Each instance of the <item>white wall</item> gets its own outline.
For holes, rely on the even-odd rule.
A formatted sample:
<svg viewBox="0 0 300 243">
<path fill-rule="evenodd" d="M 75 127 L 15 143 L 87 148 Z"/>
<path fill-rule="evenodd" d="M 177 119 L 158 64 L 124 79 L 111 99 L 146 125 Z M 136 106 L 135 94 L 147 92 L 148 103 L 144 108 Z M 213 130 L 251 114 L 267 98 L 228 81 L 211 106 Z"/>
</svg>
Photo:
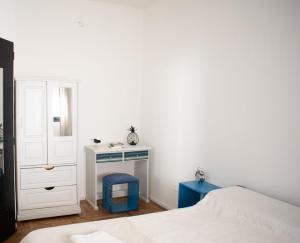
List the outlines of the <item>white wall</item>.
<svg viewBox="0 0 300 243">
<path fill-rule="evenodd" d="M 201 166 L 208 174 L 208 180 L 222 186 L 241 184 L 300 206 L 299 184 L 300 156 L 299 148 L 300 138 L 299 122 L 300 118 L 299 78 L 300 74 L 299 68 L 300 54 L 299 5 L 298 1 L 268 0 L 241 1 L 237 0 L 216 1 L 190 0 L 184 1 L 156 0 L 143 12 L 139 9 L 109 3 L 105 1 L 71 0 L 17 0 L 16 21 L 16 76 L 64 76 L 81 80 L 79 94 L 79 162 L 81 174 L 81 198 L 85 193 L 85 170 L 83 146 L 90 143 L 92 137 L 102 138 L 105 142 L 124 139 L 127 133 L 126 128 L 134 123 L 139 129 L 143 141 L 153 146 L 153 154 L 151 166 L 151 185 L 150 190 L 152 197 L 168 207 L 177 207 L 177 182 L 192 179 L 196 167 Z M 11 19 L 12 26 L 15 12 L 6 8 L 13 9 L 14 1 L 0 0 L 0 36 L 14 41 L 13 27 L 3 27 L 3 19 Z M 143 26 L 143 81 L 141 90 L 141 32 Z M 142 13 L 145 17 L 142 27 Z M 138 95 L 142 89 L 142 98 Z"/>
<path fill-rule="evenodd" d="M 300 27 L 300 2 L 291 0 L 287 1 L 255 0 L 251 1 L 235 0 L 218 1 L 190 0 L 184 1 L 162 0 L 146 9 L 144 21 L 144 51 L 142 110 L 142 139 L 153 146 L 153 157 L 151 166 L 150 191 L 152 198 L 169 207 L 177 207 L 177 182 L 193 179 L 197 166 L 201 166 L 208 174 L 208 180 L 216 184 L 224 186 L 240 184 L 300 206 L 299 186 L 300 182 L 300 113 L 300 66 Z"/>
<path fill-rule="evenodd" d="M 10 41 L 14 41 L 15 39 L 15 13 L 15 0 L 0 0 L 0 38 L 2 38 Z"/>
<path fill-rule="evenodd" d="M 132 124 L 140 127 L 140 98 L 139 94 L 141 73 L 141 40 L 142 14 L 140 9 L 100 2 L 84 0 L 17 0 L 17 31 L 15 47 L 15 76 L 59 76 L 77 79 L 81 81 L 79 85 L 79 148 L 80 192 L 81 199 L 85 194 L 85 164 L 84 145 L 91 144 L 91 138 L 100 138 L 105 142 L 125 140 L 127 133 L 127 128 Z"/>
</svg>

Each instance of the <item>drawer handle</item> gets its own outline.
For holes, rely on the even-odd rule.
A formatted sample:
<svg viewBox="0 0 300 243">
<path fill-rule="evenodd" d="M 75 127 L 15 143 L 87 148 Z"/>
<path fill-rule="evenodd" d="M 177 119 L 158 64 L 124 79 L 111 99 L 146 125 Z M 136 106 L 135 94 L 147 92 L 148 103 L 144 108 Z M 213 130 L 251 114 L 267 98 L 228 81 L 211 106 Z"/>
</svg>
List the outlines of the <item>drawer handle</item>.
<svg viewBox="0 0 300 243">
<path fill-rule="evenodd" d="M 56 187 L 46 187 L 43 189 L 48 190 L 52 190 Z"/>
<path fill-rule="evenodd" d="M 55 168 L 55 166 L 47 166 L 43 168 L 46 170 L 51 170 Z"/>
</svg>

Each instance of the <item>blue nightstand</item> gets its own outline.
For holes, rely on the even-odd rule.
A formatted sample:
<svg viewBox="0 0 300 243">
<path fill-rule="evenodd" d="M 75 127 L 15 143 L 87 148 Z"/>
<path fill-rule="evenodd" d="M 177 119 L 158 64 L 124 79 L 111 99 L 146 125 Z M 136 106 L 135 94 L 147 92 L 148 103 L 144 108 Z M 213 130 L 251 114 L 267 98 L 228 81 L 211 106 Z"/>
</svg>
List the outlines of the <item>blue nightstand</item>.
<svg viewBox="0 0 300 243">
<path fill-rule="evenodd" d="M 216 189 L 217 189 L 221 188 L 217 186 L 206 182 L 201 183 L 196 181 L 187 181 L 189 182 L 185 182 L 179 183 L 179 189 L 178 204 L 178 208 L 182 208 L 194 205 L 198 202 L 209 192 Z"/>
</svg>

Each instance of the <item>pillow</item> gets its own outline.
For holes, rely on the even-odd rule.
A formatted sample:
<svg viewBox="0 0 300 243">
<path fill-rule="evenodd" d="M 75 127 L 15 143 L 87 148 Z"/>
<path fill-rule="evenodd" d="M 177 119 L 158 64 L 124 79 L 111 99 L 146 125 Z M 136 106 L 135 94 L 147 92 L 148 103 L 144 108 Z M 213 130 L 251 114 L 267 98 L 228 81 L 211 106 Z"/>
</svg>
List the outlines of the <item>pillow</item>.
<svg viewBox="0 0 300 243">
<path fill-rule="evenodd" d="M 234 186 L 211 191 L 204 199 L 199 202 L 199 205 L 203 205 L 214 210 L 214 212 L 227 217 L 238 217 L 260 227 L 266 227 L 275 232 L 287 234 L 287 235 L 296 237 L 300 240 L 300 208 L 292 205 L 269 197 L 242 187 Z"/>
</svg>

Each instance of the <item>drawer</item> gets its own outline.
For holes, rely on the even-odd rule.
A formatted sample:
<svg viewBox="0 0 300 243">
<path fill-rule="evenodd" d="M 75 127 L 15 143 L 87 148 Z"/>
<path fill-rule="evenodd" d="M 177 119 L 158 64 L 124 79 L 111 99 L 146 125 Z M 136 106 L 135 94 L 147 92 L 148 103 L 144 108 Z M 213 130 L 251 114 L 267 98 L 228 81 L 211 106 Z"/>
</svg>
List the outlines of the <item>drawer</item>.
<svg viewBox="0 0 300 243">
<path fill-rule="evenodd" d="M 96 157 L 97 163 L 108 162 L 119 162 L 123 160 L 123 153 L 119 152 L 120 153 L 113 153 L 97 154 Z"/>
<path fill-rule="evenodd" d="M 50 187 L 55 186 L 55 187 L 59 186 L 76 185 L 76 166 L 62 166 L 60 167 L 53 167 L 49 169 L 41 168 L 29 168 L 21 169 L 20 182 L 21 180 L 21 189 L 28 189 L 39 188 Z"/>
<path fill-rule="evenodd" d="M 62 187 L 58 187 L 44 188 L 36 189 L 20 190 L 19 195 L 19 209 L 22 210 L 29 209 L 33 209 L 49 207 L 64 206 L 77 204 L 77 199 L 76 186 L 64 186 Z"/>
<path fill-rule="evenodd" d="M 125 160 L 135 160 L 148 159 L 148 152 L 147 150 L 145 151 L 139 151 L 125 152 L 124 156 Z"/>
</svg>

